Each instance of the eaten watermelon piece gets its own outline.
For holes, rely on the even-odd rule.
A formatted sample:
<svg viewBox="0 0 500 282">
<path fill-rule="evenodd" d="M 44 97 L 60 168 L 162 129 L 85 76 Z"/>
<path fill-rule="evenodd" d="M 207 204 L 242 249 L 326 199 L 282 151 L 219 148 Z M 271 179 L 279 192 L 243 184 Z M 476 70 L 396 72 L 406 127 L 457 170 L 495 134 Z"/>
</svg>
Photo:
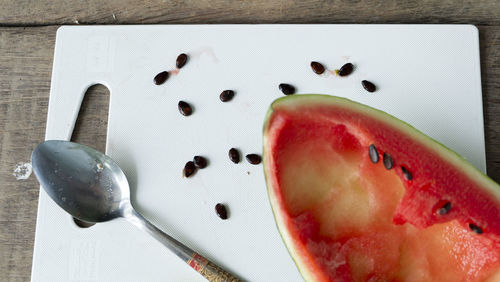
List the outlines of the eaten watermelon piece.
<svg viewBox="0 0 500 282">
<path fill-rule="evenodd" d="M 279 231 L 293 259 L 306 280 L 323 281 L 500 281 L 500 186 L 475 168 L 458 155 L 409 125 L 386 113 L 343 98 L 324 95 L 295 95 L 278 99 L 271 106 L 264 125 L 264 164 L 269 196 Z"/>
</svg>

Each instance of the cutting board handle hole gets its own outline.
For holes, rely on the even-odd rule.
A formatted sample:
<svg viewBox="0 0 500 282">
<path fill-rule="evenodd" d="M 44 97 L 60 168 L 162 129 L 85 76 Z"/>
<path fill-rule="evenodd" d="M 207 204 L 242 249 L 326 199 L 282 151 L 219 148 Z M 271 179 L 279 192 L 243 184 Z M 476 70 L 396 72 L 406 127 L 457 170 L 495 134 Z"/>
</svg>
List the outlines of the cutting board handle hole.
<svg viewBox="0 0 500 282">
<path fill-rule="evenodd" d="M 71 137 L 71 141 L 92 147 L 104 153 L 106 148 L 107 133 L 110 92 L 108 88 L 101 84 L 96 84 L 89 87 L 85 93 L 82 101 L 77 119 Z M 96 225 L 73 218 L 74 223 L 79 227 L 86 228 Z"/>
</svg>

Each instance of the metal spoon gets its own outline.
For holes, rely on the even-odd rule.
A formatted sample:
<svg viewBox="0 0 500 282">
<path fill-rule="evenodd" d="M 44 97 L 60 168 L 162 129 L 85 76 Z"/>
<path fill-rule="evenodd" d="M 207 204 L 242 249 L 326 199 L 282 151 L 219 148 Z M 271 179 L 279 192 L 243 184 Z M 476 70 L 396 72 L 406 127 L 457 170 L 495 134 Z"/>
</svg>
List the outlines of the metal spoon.
<svg viewBox="0 0 500 282">
<path fill-rule="evenodd" d="M 83 221 L 95 223 L 107 221 L 122 217 L 140 229 L 147 232 L 159 241 L 198 272 L 210 281 L 240 281 L 236 277 L 163 232 L 134 210 L 130 201 L 129 185 L 125 175 L 118 165 L 109 157 L 98 151 L 83 145 L 67 141 L 49 140 L 38 145 L 34 150 L 31 157 L 32 166 L 37 178 L 48 194 L 57 204 L 72 216 Z"/>
</svg>

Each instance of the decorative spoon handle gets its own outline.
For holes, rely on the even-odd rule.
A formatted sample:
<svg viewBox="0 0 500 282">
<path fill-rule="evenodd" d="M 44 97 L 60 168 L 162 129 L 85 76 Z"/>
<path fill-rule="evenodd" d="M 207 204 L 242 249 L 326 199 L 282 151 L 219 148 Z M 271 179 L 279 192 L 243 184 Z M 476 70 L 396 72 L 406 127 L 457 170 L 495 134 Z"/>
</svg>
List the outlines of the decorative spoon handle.
<svg viewBox="0 0 500 282">
<path fill-rule="evenodd" d="M 226 281 L 236 282 L 241 280 L 212 262 L 208 260 L 202 256 L 194 252 L 192 256 L 187 262 L 190 266 L 210 281 L 215 281 L 219 282 Z"/>
<path fill-rule="evenodd" d="M 138 213 L 131 207 L 126 209 L 123 216 L 126 219 L 140 229 L 147 232 L 159 241 L 180 258 L 188 264 L 195 270 L 210 281 L 242 281 L 236 277 L 194 251 L 180 242 L 165 233 L 151 223 Z"/>
</svg>

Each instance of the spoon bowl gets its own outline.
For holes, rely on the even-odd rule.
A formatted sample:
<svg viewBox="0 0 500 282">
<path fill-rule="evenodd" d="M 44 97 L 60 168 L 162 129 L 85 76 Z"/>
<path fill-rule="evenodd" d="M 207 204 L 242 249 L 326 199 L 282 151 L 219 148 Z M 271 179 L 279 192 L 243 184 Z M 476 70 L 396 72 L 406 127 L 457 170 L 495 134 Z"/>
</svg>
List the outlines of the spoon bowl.
<svg viewBox="0 0 500 282">
<path fill-rule="evenodd" d="M 104 222 L 121 217 L 152 236 L 210 281 L 241 281 L 236 277 L 168 235 L 147 220 L 131 206 L 129 186 L 126 176 L 118 165 L 111 158 L 92 148 L 73 142 L 57 140 L 49 140 L 38 145 L 32 153 L 31 160 L 33 169 L 38 180 L 49 196 L 62 208 L 71 215 L 80 220 L 93 223 Z"/>
<path fill-rule="evenodd" d="M 35 175 L 50 197 L 62 208 L 72 216 L 81 220 L 94 223 L 103 222 L 123 216 L 122 207 L 130 204 L 130 195 L 128 182 L 125 175 L 117 164 L 109 157 L 89 147 L 80 144 L 64 141 L 53 140 L 42 143 L 36 147 L 32 154 L 31 160 Z"/>
</svg>

